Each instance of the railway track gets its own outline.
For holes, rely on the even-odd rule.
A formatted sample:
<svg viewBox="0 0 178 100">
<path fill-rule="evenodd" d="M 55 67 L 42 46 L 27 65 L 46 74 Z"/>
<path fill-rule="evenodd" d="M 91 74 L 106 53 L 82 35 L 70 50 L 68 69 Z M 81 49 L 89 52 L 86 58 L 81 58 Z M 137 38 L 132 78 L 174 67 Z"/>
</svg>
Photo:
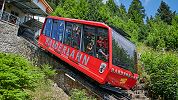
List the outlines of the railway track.
<svg viewBox="0 0 178 100">
<path fill-rule="evenodd" d="M 61 74 L 69 78 L 69 79 L 66 80 L 71 80 L 70 82 L 72 81 L 77 84 L 79 85 L 76 87 L 71 86 L 72 88 L 76 88 L 81 87 L 79 88 L 86 89 L 89 93 L 89 94 L 94 96 L 95 97 L 99 100 L 131 100 L 131 99 L 126 92 L 118 88 L 111 87 L 108 85 L 103 85 L 105 86 L 100 85 L 96 82 L 94 81 L 84 74 L 63 61 L 53 55 L 52 54 L 45 51 L 37 47 L 36 43 L 31 41 L 28 43 L 32 43 L 30 44 L 35 50 L 35 52 L 30 56 L 31 60 L 36 59 L 32 62 L 35 62 L 35 64 L 40 66 L 41 65 L 48 64 L 54 68 L 57 71 L 58 75 L 53 79 L 55 83 L 57 83 L 58 85 L 60 87 L 68 94 L 71 89 L 67 90 L 66 91 L 66 86 L 60 86 L 61 84 L 58 84 L 59 83 L 57 82 L 61 82 L 60 78 L 59 78 Z M 66 83 L 64 81 L 63 85 L 68 83 Z"/>
<path fill-rule="evenodd" d="M 81 72 L 80 72 L 76 69 L 66 63 L 53 55 L 51 55 L 51 54 L 38 49 L 38 58 L 41 59 L 37 62 L 40 62 L 40 65 L 47 64 L 49 64 L 51 66 L 58 72 L 59 76 L 59 77 L 57 77 L 53 80 L 57 83 L 60 81 L 59 80 L 60 79 L 55 79 L 57 78 L 61 77 L 60 76 L 60 73 L 63 73 L 66 77 L 70 78 L 70 80 L 79 84 L 80 88 L 88 89 L 86 90 L 95 97 L 100 100 L 131 100 L 131 99 L 123 90 L 114 88 L 115 87 L 111 87 L 108 85 L 102 86 L 98 84 L 87 76 Z M 69 90 L 63 90 L 65 91 L 69 93 Z M 64 84 L 68 84 L 66 83 L 64 82 Z M 74 88 L 76 88 L 75 86 Z"/>
</svg>

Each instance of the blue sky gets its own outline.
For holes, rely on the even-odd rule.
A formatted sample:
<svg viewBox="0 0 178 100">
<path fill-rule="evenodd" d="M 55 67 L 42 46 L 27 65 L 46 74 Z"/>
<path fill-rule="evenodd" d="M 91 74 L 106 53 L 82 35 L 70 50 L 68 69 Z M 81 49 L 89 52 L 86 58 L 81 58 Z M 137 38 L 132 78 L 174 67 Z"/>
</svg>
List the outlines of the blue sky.
<svg viewBox="0 0 178 100">
<path fill-rule="evenodd" d="M 150 17 L 151 15 L 154 16 L 157 11 L 158 7 L 159 8 L 161 1 L 163 1 L 167 3 L 172 11 L 176 11 L 178 14 L 178 0 L 139 0 L 141 1 L 143 6 L 144 6 L 146 15 Z M 122 2 L 123 6 L 124 4 L 127 10 L 128 10 L 129 7 L 132 1 L 133 0 L 115 0 L 115 3 L 118 5 L 120 5 Z M 108 0 L 104 0 L 102 1 L 106 1 Z"/>
</svg>

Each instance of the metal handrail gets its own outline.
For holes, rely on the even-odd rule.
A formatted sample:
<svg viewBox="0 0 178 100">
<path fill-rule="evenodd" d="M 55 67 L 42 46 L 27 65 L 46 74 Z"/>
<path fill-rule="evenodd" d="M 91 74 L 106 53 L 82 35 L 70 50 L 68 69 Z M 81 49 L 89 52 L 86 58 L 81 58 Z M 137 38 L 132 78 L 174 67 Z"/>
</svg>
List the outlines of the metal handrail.
<svg viewBox="0 0 178 100">
<path fill-rule="evenodd" d="M 0 20 L 3 20 L 9 22 L 13 24 L 19 25 L 20 23 L 20 18 L 19 17 L 7 12 L 3 11 L 4 12 L 0 11 Z"/>
</svg>

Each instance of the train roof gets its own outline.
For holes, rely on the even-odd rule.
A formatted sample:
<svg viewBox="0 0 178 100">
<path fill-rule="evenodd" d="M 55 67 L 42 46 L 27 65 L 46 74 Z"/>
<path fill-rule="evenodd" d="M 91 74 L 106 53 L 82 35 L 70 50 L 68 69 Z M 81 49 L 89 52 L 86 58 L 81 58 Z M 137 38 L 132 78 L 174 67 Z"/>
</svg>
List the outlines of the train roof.
<svg viewBox="0 0 178 100">
<path fill-rule="evenodd" d="M 91 21 L 78 19 L 68 18 L 61 17 L 55 16 L 49 16 L 46 18 L 50 18 L 58 20 L 62 20 L 66 21 L 79 23 L 82 24 L 86 24 L 94 26 L 97 26 L 109 29 L 113 29 L 114 30 L 118 33 L 125 37 L 125 38 L 129 39 L 131 36 L 122 30 L 121 28 L 115 27 L 112 25 L 108 25 L 102 22 Z"/>
<path fill-rule="evenodd" d="M 109 30 L 110 27 L 104 23 L 100 22 L 91 21 L 78 19 L 68 18 L 61 17 L 55 16 L 48 16 L 47 18 L 57 19 L 58 20 L 62 20 L 66 21 L 79 23 L 82 24 L 86 24 L 94 26 L 100 26 L 98 27 L 108 28 Z"/>
</svg>

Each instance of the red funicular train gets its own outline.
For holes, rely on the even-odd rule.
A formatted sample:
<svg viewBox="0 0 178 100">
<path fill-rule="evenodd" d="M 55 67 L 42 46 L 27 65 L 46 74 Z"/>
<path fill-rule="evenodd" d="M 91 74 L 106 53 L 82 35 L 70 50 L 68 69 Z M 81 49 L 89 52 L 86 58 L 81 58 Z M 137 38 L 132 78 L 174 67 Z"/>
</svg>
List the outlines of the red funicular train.
<svg viewBox="0 0 178 100">
<path fill-rule="evenodd" d="M 122 36 L 104 23 L 89 21 L 74 19 L 64 18 L 60 17 L 48 16 L 45 21 L 38 41 L 38 45 L 61 59 L 66 62 L 80 71 L 84 73 L 96 81 L 101 84 L 109 84 L 115 87 L 120 87 L 126 89 L 131 89 L 136 83 L 138 76 L 136 73 L 136 56 L 135 45 Z"/>
</svg>

